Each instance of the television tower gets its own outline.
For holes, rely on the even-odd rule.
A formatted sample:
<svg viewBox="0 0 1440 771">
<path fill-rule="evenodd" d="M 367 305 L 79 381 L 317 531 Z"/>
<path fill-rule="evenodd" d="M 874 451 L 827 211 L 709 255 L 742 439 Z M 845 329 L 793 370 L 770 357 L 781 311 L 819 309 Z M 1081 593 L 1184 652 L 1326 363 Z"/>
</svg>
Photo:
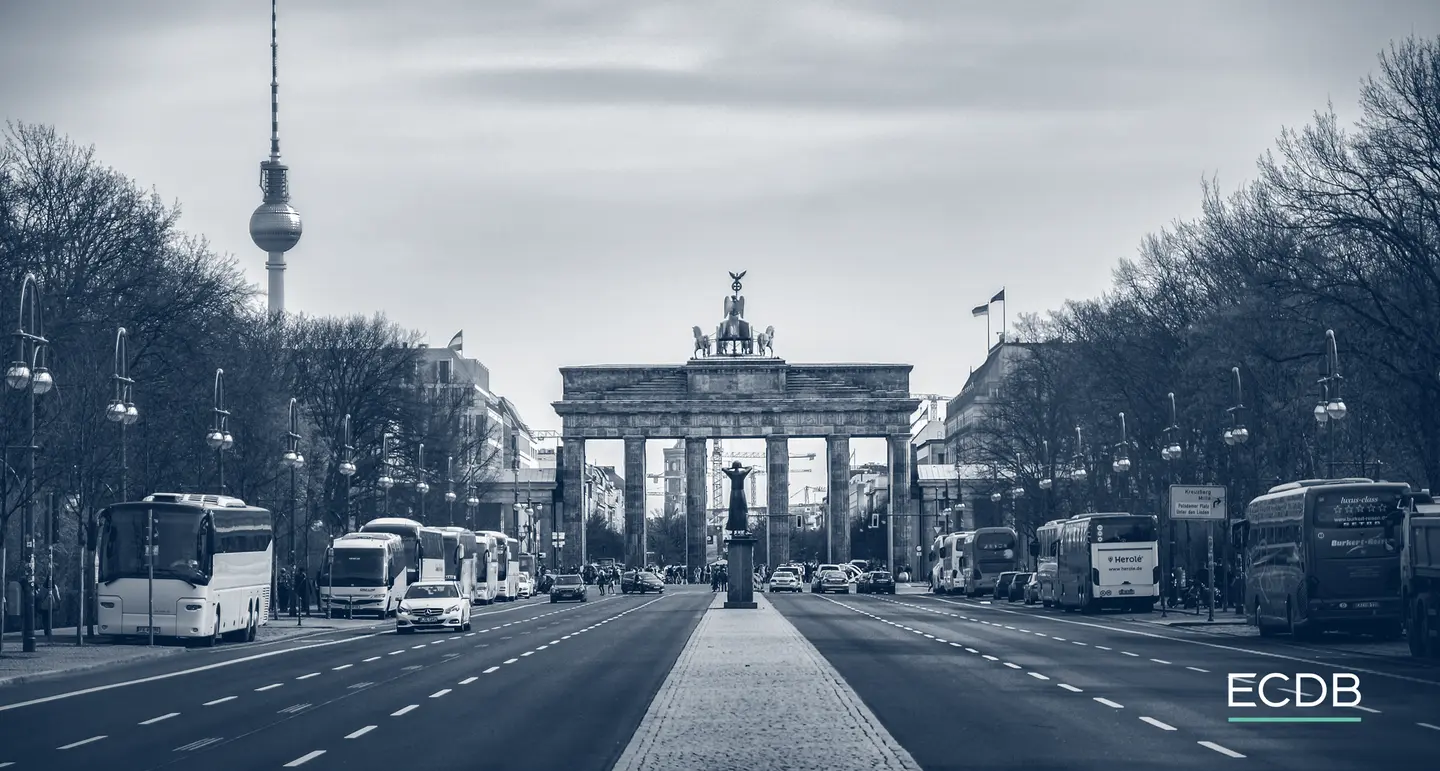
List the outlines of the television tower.
<svg viewBox="0 0 1440 771">
<path fill-rule="evenodd" d="M 286 268 L 285 253 L 296 246 L 302 234 L 302 224 L 298 212 L 289 205 L 288 167 L 281 163 L 278 121 L 278 63 L 277 0 L 272 0 L 272 35 L 271 130 L 269 158 L 260 164 L 260 186 L 263 192 L 263 202 L 250 217 L 249 229 L 253 242 L 268 255 L 266 266 L 268 274 L 268 306 L 270 314 L 282 314 L 285 310 L 284 275 Z"/>
</svg>

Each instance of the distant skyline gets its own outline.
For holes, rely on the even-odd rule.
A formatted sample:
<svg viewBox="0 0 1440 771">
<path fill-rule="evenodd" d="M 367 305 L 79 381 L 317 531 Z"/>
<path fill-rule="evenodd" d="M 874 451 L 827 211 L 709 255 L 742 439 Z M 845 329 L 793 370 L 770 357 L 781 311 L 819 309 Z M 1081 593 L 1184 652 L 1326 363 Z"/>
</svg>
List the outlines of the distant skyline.
<svg viewBox="0 0 1440 771">
<path fill-rule="evenodd" d="M 914 363 L 913 391 L 954 394 L 985 354 L 985 323 L 969 311 L 1004 286 L 1009 320 L 1108 290 L 1112 269 L 1145 235 L 1199 211 L 1201 179 L 1214 176 L 1229 190 L 1254 176 L 1255 161 L 1285 126 L 1301 126 L 1332 100 L 1344 120 L 1353 120 L 1359 83 L 1393 38 L 1440 33 L 1440 4 L 1429 2 L 981 3 L 789 2 L 431 2 L 421 6 L 366 0 L 332 3 L 280 1 L 281 148 L 306 235 L 287 257 L 288 309 L 314 315 L 384 312 L 440 347 L 463 328 L 467 352 L 491 368 L 493 390 L 511 399 L 534 428 L 558 428 L 559 366 L 584 364 L 680 362 L 690 355 L 692 326 L 714 327 L 732 270 L 745 270 L 748 320 L 777 329 L 776 354 L 795 362 L 884 361 Z M 247 219 L 260 200 L 257 165 L 269 152 L 269 0 L 0 1 L 0 105 L 5 119 L 52 124 L 110 165 L 183 206 L 182 227 L 237 257 L 252 281 L 263 287 L 265 255 L 249 241 Z M 596 448 L 595 461 L 618 466 L 619 450 Z"/>
</svg>

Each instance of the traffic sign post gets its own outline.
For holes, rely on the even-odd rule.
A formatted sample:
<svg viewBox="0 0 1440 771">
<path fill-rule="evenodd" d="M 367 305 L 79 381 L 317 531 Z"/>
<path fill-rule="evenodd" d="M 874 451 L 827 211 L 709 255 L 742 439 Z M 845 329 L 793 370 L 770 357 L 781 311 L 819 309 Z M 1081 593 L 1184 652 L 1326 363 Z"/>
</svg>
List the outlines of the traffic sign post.
<svg viewBox="0 0 1440 771">
<path fill-rule="evenodd" d="M 1207 573 L 1208 597 L 1206 601 L 1208 621 L 1214 620 L 1215 575 L 1213 526 L 1215 521 L 1227 522 L 1226 487 L 1220 486 L 1170 485 L 1169 512 L 1171 520 L 1196 520 L 1205 522 L 1207 529 Z"/>
</svg>

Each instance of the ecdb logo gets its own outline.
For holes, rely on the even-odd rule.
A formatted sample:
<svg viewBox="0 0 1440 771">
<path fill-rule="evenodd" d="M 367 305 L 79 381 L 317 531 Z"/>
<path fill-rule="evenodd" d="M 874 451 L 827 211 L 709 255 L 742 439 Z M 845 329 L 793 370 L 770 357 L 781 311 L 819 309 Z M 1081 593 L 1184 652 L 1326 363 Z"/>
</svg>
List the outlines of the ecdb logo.
<svg viewBox="0 0 1440 771">
<path fill-rule="evenodd" d="M 1254 673 L 1231 673 L 1227 675 L 1228 681 L 1228 708 L 1243 708 L 1263 706 L 1271 708 L 1282 708 L 1292 706 L 1300 708 L 1310 708 L 1326 706 L 1352 708 L 1361 705 L 1361 695 L 1358 676 L 1350 673 L 1333 673 L 1329 681 L 1315 673 L 1298 673 L 1293 676 L 1293 685 L 1286 686 L 1292 682 L 1292 676 L 1282 673 L 1272 673 L 1264 675 L 1252 686 L 1247 681 L 1254 681 L 1258 675 Z M 1257 695 L 1260 703 L 1236 701 L 1237 695 L 1253 693 Z M 1313 683 L 1318 689 L 1318 695 L 1311 694 L 1302 687 L 1305 683 Z M 1276 701 L 1270 697 L 1284 695 Z"/>
</svg>

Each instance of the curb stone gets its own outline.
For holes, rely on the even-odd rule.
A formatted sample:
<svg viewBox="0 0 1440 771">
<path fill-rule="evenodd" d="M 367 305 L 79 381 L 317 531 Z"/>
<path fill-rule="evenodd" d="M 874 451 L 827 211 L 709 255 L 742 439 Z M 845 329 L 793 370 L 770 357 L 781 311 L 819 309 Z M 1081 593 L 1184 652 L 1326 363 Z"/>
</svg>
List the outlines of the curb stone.
<svg viewBox="0 0 1440 771">
<path fill-rule="evenodd" d="M 119 661 L 100 661 L 59 669 L 6 677 L 0 677 L 0 688 L 61 677 L 70 674 L 87 672 L 107 668 L 121 666 L 132 663 L 156 659 L 185 652 L 185 648 L 177 647 L 160 649 L 140 654 Z"/>
</svg>

